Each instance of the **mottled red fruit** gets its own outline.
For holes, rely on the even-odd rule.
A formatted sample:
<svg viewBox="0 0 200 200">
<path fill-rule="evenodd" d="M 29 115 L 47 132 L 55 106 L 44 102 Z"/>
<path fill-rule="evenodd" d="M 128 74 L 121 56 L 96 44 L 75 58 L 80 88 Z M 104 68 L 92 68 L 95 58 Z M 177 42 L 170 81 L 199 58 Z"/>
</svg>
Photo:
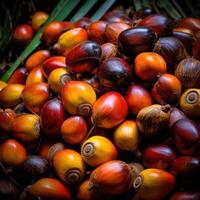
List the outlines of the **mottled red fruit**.
<svg viewBox="0 0 200 200">
<path fill-rule="evenodd" d="M 113 88 L 119 88 L 125 86 L 129 84 L 132 78 L 132 72 L 130 67 L 126 61 L 124 59 L 116 57 L 112 57 L 104 61 L 101 65 L 98 70 L 99 79 L 101 83 L 104 87 Z"/>
<path fill-rule="evenodd" d="M 187 118 L 183 112 L 177 108 L 175 107 L 173 107 L 170 114 L 169 125 L 171 127 L 172 127 L 174 123 L 181 119 Z"/>
<path fill-rule="evenodd" d="M 8 82 L 8 84 L 24 84 L 26 83 L 27 73 L 27 69 L 24 67 L 22 67 L 18 69 L 13 73 Z"/>
<path fill-rule="evenodd" d="M 180 119 L 172 126 L 171 130 L 172 136 L 173 134 L 175 144 L 178 150 L 184 155 L 194 155 L 198 154 L 200 146 L 199 147 L 200 141 L 200 134 L 198 128 L 194 122 L 193 122 L 188 119 Z"/>
<path fill-rule="evenodd" d="M 156 168 L 166 170 L 170 167 L 172 162 L 173 162 L 176 157 L 176 155 L 174 151 L 170 146 L 164 145 L 152 145 L 154 146 L 150 146 L 146 148 L 145 149 L 143 155 L 143 163 L 145 167 L 150 168 Z"/>
<path fill-rule="evenodd" d="M 193 192 L 189 191 L 185 191 L 183 192 L 177 192 L 172 195 L 169 200 L 199 200 L 200 198 L 200 192 Z"/>
<path fill-rule="evenodd" d="M 63 105 L 61 101 L 57 99 L 53 99 L 48 101 L 43 105 L 40 115 L 40 117 L 42 129 L 46 135 L 51 136 L 59 136 L 60 134 L 60 132 L 61 126 L 65 119 L 65 110 Z"/>
<path fill-rule="evenodd" d="M 128 113 L 128 107 L 126 102 L 124 98 L 121 94 L 117 92 L 111 91 L 112 92 L 108 92 L 103 95 L 94 103 L 92 113 L 92 119 L 94 124 L 99 127 L 104 128 L 112 128 L 116 126 L 123 121 L 124 121 Z"/>
<path fill-rule="evenodd" d="M 140 110 L 145 107 L 152 105 L 153 102 L 152 99 L 151 95 L 147 89 L 140 85 L 135 84 L 130 86 L 129 87 L 126 95 L 126 99 L 129 109 L 129 111 L 133 114 L 137 115 Z"/>
<path fill-rule="evenodd" d="M 0 131 L 7 131 L 9 132 L 11 130 L 12 124 L 13 123 L 16 116 L 15 112 L 14 111 L 10 109 L 6 109 L 4 110 L 0 109 Z"/>
<path fill-rule="evenodd" d="M 15 42 L 21 45 L 25 45 L 30 42 L 32 38 L 34 33 L 32 27 L 30 25 L 26 24 L 22 24 L 18 26 L 17 26 L 14 32 L 13 38 Z"/>
</svg>

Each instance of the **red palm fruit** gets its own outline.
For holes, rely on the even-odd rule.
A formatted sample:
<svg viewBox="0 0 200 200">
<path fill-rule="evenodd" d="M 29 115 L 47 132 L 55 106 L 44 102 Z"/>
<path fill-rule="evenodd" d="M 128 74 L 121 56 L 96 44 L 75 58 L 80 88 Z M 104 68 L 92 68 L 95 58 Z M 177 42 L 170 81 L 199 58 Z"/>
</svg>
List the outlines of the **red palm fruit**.
<svg viewBox="0 0 200 200">
<path fill-rule="evenodd" d="M 32 26 L 35 31 L 36 31 L 40 28 L 42 24 L 44 24 L 46 20 L 47 20 L 49 15 L 45 12 L 41 11 L 38 11 L 34 13 L 32 17 Z"/>
<path fill-rule="evenodd" d="M 101 47 L 98 43 L 91 41 L 87 40 L 80 43 L 73 47 L 68 53 L 66 57 L 66 62 L 67 68 L 73 72 L 81 74 L 79 73 L 82 73 L 91 72 L 94 68 L 98 67 L 101 57 Z"/>
<path fill-rule="evenodd" d="M 0 106 L 7 108 L 11 108 L 14 107 L 21 102 L 22 98 L 21 100 L 21 95 L 24 88 L 24 85 L 20 84 L 9 84 L 1 90 L 0 91 Z"/>
<path fill-rule="evenodd" d="M 77 27 L 79 27 L 87 29 L 87 28 L 91 22 L 91 19 L 88 17 L 84 17 L 78 20 L 79 21 L 74 22 L 74 26 Z"/>
<path fill-rule="evenodd" d="M 166 170 L 168 170 L 172 163 L 176 157 L 176 153 L 174 151 L 170 146 L 164 145 L 152 145 L 154 146 L 149 146 L 146 148 L 145 149 L 143 155 L 143 163 L 145 167 L 150 168 L 156 168 Z"/>
<path fill-rule="evenodd" d="M 132 180 L 132 176 L 131 171 L 128 165 L 124 162 L 120 160 L 112 160 L 114 161 L 110 161 L 103 164 L 98 167 L 91 173 L 89 181 L 90 181 L 89 185 L 89 189 L 91 190 L 95 190 L 103 194 L 109 195 L 109 196 L 122 194 L 130 190 L 130 188 Z"/>
<path fill-rule="evenodd" d="M 17 26 L 14 31 L 13 38 L 16 43 L 23 46 L 23 45 L 27 45 L 31 40 L 33 38 L 33 34 L 34 34 L 33 30 L 31 26 L 27 24 L 22 24 L 18 26 Z"/>
<path fill-rule="evenodd" d="M 173 75 L 166 73 L 162 75 L 161 75 L 154 85 L 153 86 L 152 91 L 152 95 L 157 102 L 162 103 L 167 103 L 172 104 L 177 103 L 181 95 L 181 92 L 182 88 L 181 83 L 178 78 L 177 78 Z"/>
<path fill-rule="evenodd" d="M 148 169 L 143 170 L 135 180 L 133 184 L 133 186 L 136 190 L 137 194 L 138 194 L 139 198 L 146 200 L 159 200 L 163 199 L 174 189 L 176 185 L 176 181 L 175 177 L 171 174 L 161 169 L 150 168 Z"/>
<path fill-rule="evenodd" d="M 37 51 L 28 57 L 25 63 L 25 67 L 30 71 L 35 67 L 37 67 L 43 64 L 45 60 L 47 60 L 51 55 L 49 51 L 47 50 L 39 50 Z"/>
<path fill-rule="evenodd" d="M 65 31 L 65 26 L 63 22 L 57 21 L 53 21 L 49 23 L 45 26 L 43 33 L 42 38 L 48 46 L 49 45 L 55 43 L 58 39 L 61 34 Z"/>
<path fill-rule="evenodd" d="M 72 200 L 72 196 L 71 192 L 63 183 L 56 179 L 52 178 L 44 178 L 40 179 L 33 184 L 27 188 L 28 193 L 29 193 L 37 198 L 38 196 L 44 200 L 65 200 Z"/>
<path fill-rule="evenodd" d="M 199 200 L 200 198 L 200 193 L 198 192 L 185 191 L 183 192 L 177 192 L 172 195 L 169 200 Z"/>
<path fill-rule="evenodd" d="M 17 140 L 9 139 L 0 145 L 0 161 L 7 165 L 18 165 L 22 163 L 25 159 L 27 155 L 27 152 L 24 146 L 16 141 Z"/>
<path fill-rule="evenodd" d="M 75 115 L 89 116 L 91 113 L 93 104 L 95 103 L 96 99 L 96 94 L 93 88 L 88 83 L 81 81 L 70 81 L 66 83 L 65 84 L 62 89 L 61 95 L 63 103 L 65 107 L 65 108 L 70 114 Z"/>
<path fill-rule="evenodd" d="M 44 133 L 49 136 L 59 136 L 60 134 L 61 126 L 65 119 L 65 110 L 63 105 L 61 101 L 57 99 L 54 99 L 47 101 L 42 107 L 40 114 L 40 116 L 41 126 Z"/>
<path fill-rule="evenodd" d="M 90 39 L 100 44 L 106 43 L 104 42 L 106 41 L 105 34 L 105 30 L 108 23 L 105 21 L 98 21 L 90 23 L 90 25 L 89 25 L 87 30 L 88 32 L 89 39 Z"/>
<path fill-rule="evenodd" d="M 42 107 L 46 101 L 50 98 L 49 93 L 48 85 L 46 83 L 40 82 L 42 83 L 32 83 L 28 85 L 26 85 L 22 93 L 22 96 L 24 104 L 28 110 L 29 109 L 32 112 L 39 114 L 41 110 Z"/>
<path fill-rule="evenodd" d="M 69 30 L 75 28 L 74 24 L 68 21 L 64 21 L 62 22 L 64 26 L 65 31 L 66 30 Z"/>
<path fill-rule="evenodd" d="M 124 87 L 128 85 L 132 79 L 132 71 L 130 67 L 126 61 L 124 59 L 116 57 L 112 57 L 104 61 L 98 69 L 99 80 L 104 87 L 111 88 L 119 88 Z"/>
<path fill-rule="evenodd" d="M 11 131 L 11 128 L 16 116 L 16 114 L 13 110 L 9 109 L 5 109 L 5 110 L 0 109 L 0 129 L 1 131 L 5 131 L 7 132 Z"/>
<path fill-rule="evenodd" d="M 12 74 L 13 75 L 9 78 L 8 83 L 9 84 L 24 84 L 26 83 L 27 73 L 27 69 L 23 67 L 22 67 L 18 69 Z"/>
<path fill-rule="evenodd" d="M 104 128 L 112 128 L 116 126 L 122 122 L 123 121 L 124 121 L 128 113 L 128 107 L 126 102 L 124 98 L 121 94 L 117 92 L 112 91 L 104 94 L 94 103 L 92 113 L 92 119 L 94 124 L 99 127 Z"/>
<path fill-rule="evenodd" d="M 112 142 L 108 139 L 106 137 L 100 136 L 93 136 L 83 142 L 81 149 L 81 155 L 83 159 L 89 166 L 96 167 L 106 162 L 113 160 L 117 158 L 118 152 L 116 148 Z"/>
<path fill-rule="evenodd" d="M 117 46 L 112 43 L 105 43 L 101 45 L 102 53 L 101 59 L 103 60 L 103 61 L 108 59 L 112 57 L 116 57 L 117 53 L 118 49 L 117 51 Z"/>
<path fill-rule="evenodd" d="M 43 69 L 46 76 L 48 77 L 51 72 L 55 69 L 60 68 L 65 68 L 66 66 L 66 58 L 63 56 L 52 56 L 43 63 Z"/>
<path fill-rule="evenodd" d="M 173 164 L 172 162 L 171 173 L 172 173 L 176 176 L 177 180 L 180 184 L 198 185 L 199 185 L 200 171 L 200 157 L 190 156 L 181 156 L 174 160 Z"/>
<path fill-rule="evenodd" d="M 61 134 L 65 142 L 69 143 L 70 144 L 78 144 L 82 142 L 86 136 L 87 132 L 87 124 L 84 118 L 80 116 L 72 116 L 68 118 L 63 122 L 63 123 L 61 127 Z"/>
<path fill-rule="evenodd" d="M 170 36 L 172 34 L 173 28 L 173 21 L 167 17 L 161 14 L 154 14 L 149 16 L 148 16 L 144 18 L 141 22 L 139 22 L 138 26 L 151 28 L 152 30 L 156 32 L 159 37 L 168 36 Z"/>
<path fill-rule="evenodd" d="M 184 155 L 194 155 L 198 154 L 200 138 L 200 133 L 196 124 L 193 122 L 186 118 L 185 119 L 181 119 L 179 120 L 175 123 L 174 124 L 171 129 L 171 132 L 174 138 L 174 142 L 178 150 Z"/>
<path fill-rule="evenodd" d="M 190 29 L 193 31 L 198 31 L 200 28 L 200 20 L 197 18 L 191 17 L 188 17 L 184 18 L 180 20 L 179 19 L 178 26 L 181 27 L 182 27 Z"/>
<path fill-rule="evenodd" d="M 40 147 L 39 152 L 38 154 L 43 158 L 48 159 L 48 154 L 49 150 L 52 146 L 53 145 L 56 143 L 52 141 L 45 141 L 44 143 L 43 141 Z"/>
<path fill-rule="evenodd" d="M 145 107 L 149 106 L 153 104 L 153 101 L 151 95 L 147 89 L 140 85 L 135 84 L 130 86 L 129 87 L 127 91 L 126 98 L 126 99 L 129 109 L 129 110 L 132 114 L 137 115 L 140 110 Z"/>
<path fill-rule="evenodd" d="M 37 140 L 40 136 L 40 126 L 39 117 L 33 114 L 22 114 L 17 116 L 12 124 L 12 132 L 13 136 L 25 142 L 31 142 Z"/>
<path fill-rule="evenodd" d="M 183 112 L 177 108 L 175 107 L 173 107 L 170 114 L 169 124 L 170 128 L 172 127 L 174 123 L 181 119 L 187 118 Z"/>
<path fill-rule="evenodd" d="M 44 80 L 44 74 L 43 69 L 40 65 L 39 67 L 34 67 L 30 72 L 26 80 L 26 85 L 33 83 L 37 83 L 44 82 L 45 78 Z"/>
</svg>

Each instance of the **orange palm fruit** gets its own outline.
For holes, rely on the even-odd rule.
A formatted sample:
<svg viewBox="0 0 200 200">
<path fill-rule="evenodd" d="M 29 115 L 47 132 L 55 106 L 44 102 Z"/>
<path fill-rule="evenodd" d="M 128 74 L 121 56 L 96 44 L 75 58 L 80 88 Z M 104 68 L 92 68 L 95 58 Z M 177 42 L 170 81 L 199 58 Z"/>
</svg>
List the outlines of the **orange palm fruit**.
<svg viewBox="0 0 200 200">
<path fill-rule="evenodd" d="M 0 91 L 5 87 L 7 86 L 7 83 L 3 81 L 0 80 Z"/>
<path fill-rule="evenodd" d="M 8 84 L 7 86 L 3 88 L 0 92 L 0 106 L 7 108 L 11 108 L 14 107 L 21 102 L 21 95 L 24 88 L 24 85 L 20 84 Z"/>
<path fill-rule="evenodd" d="M 37 67 L 41 65 L 46 59 L 50 57 L 50 52 L 47 50 L 39 50 L 37 51 L 28 57 L 25 63 L 25 67 L 30 71 L 35 67 Z"/>
<path fill-rule="evenodd" d="M 9 139 L 0 145 L 0 161 L 7 165 L 18 165 L 22 163 L 25 159 L 27 155 L 27 152 L 24 146 L 15 140 L 13 139 Z"/>
<path fill-rule="evenodd" d="M 142 80 L 147 81 L 151 81 L 155 80 L 158 76 L 165 73 L 167 69 L 166 63 L 163 57 L 156 53 L 152 52 L 144 52 L 137 55 L 137 57 L 135 59 L 135 72 L 138 77 Z"/>
<path fill-rule="evenodd" d="M 72 29 L 67 31 L 60 35 L 59 39 L 58 37 L 58 41 L 54 46 L 54 47 L 57 51 L 61 53 L 61 55 L 66 56 L 69 51 L 76 45 L 79 43 L 88 39 L 88 35 L 86 30 L 83 28 L 74 28 Z"/>
<path fill-rule="evenodd" d="M 56 153 L 53 158 L 53 165 L 55 169 L 58 176 L 65 182 L 69 184 L 76 184 L 80 182 L 83 177 L 85 173 L 85 165 L 79 153 L 73 150 L 69 149 L 65 149 Z"/>
<path fill-rule="evenodd" d="M 39 197 L 45 200 L 72 200 L 72 195 L 70 190 L 60 181 L 56 179 L 52 178 L 42 178 L 38 180 L 33 184 L 27 188 L 28 193 L 36 197 Z"/>
<path fill-rule="evenodd" d="M 49 58 L 43 63 L 43 68 L 45 76 L 48 77 L 51 72 L 55 69 L 60 68 L 66 68 L 66 58 L 63 56 L 53 56 Z"/>
<path fill-rule="evenodd" d="M 86 136 L 87 132 L 87 124 L 84 118 L 80 116 L 72 116 L 68 118 L 63 122 L 63 123 L 61 127 L 61 134 L 65 142 L 69 143 L 70 144 L 78 144 L 82 142 Z"/>
<path fill-rule="evenodd" d="M 39 117 L 33 114 L 23 114 L 19 115 L 15 118 L 13 123 L 12 124 L 12 132 L 13 136 L 14 136 L 19 139 L 25 142 L 31 142 L 37 140 L 40 136 L 40 126 Z"/>
<path fill-rule="evenodd" d="M 105 137 L 101 136 L 93 136 L 88 139 L 82 144 L 81 151 L 81 155 L 83 159 L 89 166 L 96 167 L 106 162 L 113 160 L 117 158 L 118 153 L 117 149 L 111 141 Z"/>
<path fill-rule="evenodd" d="M 87 116 L 91 114 L 93 104 L 95 103 L 96 99 L 96 94 L 93 88 L 87 83 L 83 81 L 69 81 L 63 86 L 61 94 L 62 100 L 66 110 L 71 114 L 74 115 L 80 115 Z"/>
<path fill-rule="evenodd" d="M 176 184 L 176 180 L 174 176 L 168 172 L 160 169 L 152 168 L 147 169 L 143 170 L 135 180 L 133 184 L 134 188 L 135 188 L 137 193 L 138 193 L 139 197 L 145 200 L 161 200 L 163 199 L 175 188 Z"/>
<path fill-rule="evenodd" d="M 27 69 L 24 67 L 20 67 L 22 68 L 17 69 L 11 76 L 8 81 L 8 84 L 24 84 L 26 83 L 27 73 Z"/>
<path fill-rule="evenodd" d="M 26 85 L 22 93 L 22 96 L 24 104 L 30 111 L 39 114 L 40 112 L 42 107 L 46 101 L 50 98 L 49 93 L 48 85 L 46 83 L 40 82 L 42 83 L 33 83 Z"/>
<path fill-rule="evenodd" d="M 138 149 L 139 141 L 139 132 L 135 121 L 133 120 L 126 120 L 123 122 L 115 129 L 113 137 L 114 143 L 119 149 L 124 150 L 131 151 L 135 151 Z"/>
<path fill-rule="evenodd" d="M 62 88 L 65 83 L 71 80 L 75 79 L 75 75 L 74 74 L 70 74 L 69 71 L 68 71 L 64 68 L 56 68 L 58 69 L 54 69 L 50 74 L 48 78 L 48 84 L 51 89 L 56 93 L 60 93 Z"/>
<path fill-rule="evenodd" d="M 37 31 L 40 27 L 41 25 L 45 23 L 45 22 L 48 18 L 49 15 L 45 12 L 41 11 L 37 11 L 37 13 L 36 11 L 32 17 L 32 26 L 35 31 Z"/>
<path fill-rule="evenodd" d="M 0 130 L 2 130 L 8 132 L 12 129 L 11 128 L 16 116 L 16 114 L 13 110 L 9 109 L 5 109 L 5 110 L 0 109 Z"/>
<path fill-rule="evenodd" d="M 128 107 L 126 102 L 124 98 L 121 94 L 117 92 L 112 91 L 104 94 L 94 103 L 92 113 L 92 120 L 96 127 L 97 126 L 103 128 L 112 128 L 116 126 L 123 121 L 124 121 L 128 113 Z"/>
<path fill-rule="evenodd" d="M 26 85 L 33 83 L 39 82 L 37 83 L 44 82 L 45 78 L 44 80 L 43 69 L 41 66 L 37 66 L 39 67 L 34 67 L 30 72 L 26 80 Z"/>
</svg>

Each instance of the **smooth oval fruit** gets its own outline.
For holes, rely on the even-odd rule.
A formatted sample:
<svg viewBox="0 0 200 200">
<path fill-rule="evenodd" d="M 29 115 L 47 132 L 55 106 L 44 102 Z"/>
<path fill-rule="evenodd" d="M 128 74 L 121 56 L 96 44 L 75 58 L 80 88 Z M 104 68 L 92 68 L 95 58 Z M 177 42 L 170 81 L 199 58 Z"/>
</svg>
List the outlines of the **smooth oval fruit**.
<svg viewBox="0 0 200 200">
<path fill-rule="evenodd" d="M 23 86 L 26 82 L 27 74 L 27 69 L 24 67 L 22 67 L 16 70 L 15 71 L 11 76 L 8 81 L 8 84 L 23 84 Z"/>
<path fill-rule="evenodd" d="M 42 24 L 44 24 L 46 20 L 47 20 L 49 15 L 45 12 L 41 11 L 37 11 L 37 13 L 36 11 L 32 17 L 32 26 L 35 31 L 36 31 L 40 28 Z"/>
<path fill-rule="evenodd" d="M 30 72 L 26 80 L 26 85 L 33 83 L 40 83 L 45 81 L 43 73 L 44 73 L 43 70 L 44 69 L 40 66 L 38 67 L 34 67 Z"/>
</svg>

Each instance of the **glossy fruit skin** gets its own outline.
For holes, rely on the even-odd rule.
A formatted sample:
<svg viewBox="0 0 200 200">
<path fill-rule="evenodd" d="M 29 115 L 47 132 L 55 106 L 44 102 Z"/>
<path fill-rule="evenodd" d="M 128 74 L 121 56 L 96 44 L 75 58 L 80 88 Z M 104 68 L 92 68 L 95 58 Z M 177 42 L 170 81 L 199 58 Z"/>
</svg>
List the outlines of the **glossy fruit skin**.
<svg viewBox="0 0 200 200">
<path fill-rule="evenodd" d="M 33 114 L 21 114 L 16 117 L 12 125 L 12 132 L 13 136 L 14 136 L 19 139 L 25 142 L 29 142 L 34 141 L 38 139 L 40 135 L 40 130 L 39 117 Z"/>
<path fill-rule="evenodd" d="M 139 197 L 145 200 L 152 200 L 150 199 L 159 200 L 163 199 L 175 188 L 176 184 L 176 180 L 175 177 L 171 174 L 163 170 L 154 168 L 150 168 L 142 171 L 139 176 L 138 176 L 134 182 L 134 187 L 139 195 Z"/>
<path fill-rule="evenodd" d="M 42 106 L 42 108 L 40 114 L 40 121 L 43 132 L 48 136 L 59 136 L 60 134 L 61 126 L 65 119 L 65 115 L 66 116 L 64 107 L 61 101 L 57 99 L 52 99 L 48 101 Z"/>
<path fill-rule="evenodd" d="M 77 196 L 79 200 L 100 200 L 102 198 L 100 194 L 96 191 L 92 190 L 89 190 L 90 184 L 90 183 L 88 179 L 84 181 L 83 181 L 79 187 Z"/>
<path fill-rule="evenodd" d="M 191 118 L 198 119 L 200 118 L 199 114 L 200 108 L 200 89 L 194 88 L 190 88 L 192 89 L 187 89 L 182 95 L 180 99 L 180 107 L 181 109 L 184 113 L 185 114 Z"/>
<path fill-rule="evenodd" d="M 105 31 L 105 37 L 107 38 L 107 42 L 113 43 L 117 44 L 118 40 L 118 37 L 121 32 L 130 28 L 131 28 L 131 26 L 125 23 L 115 22 L 117 23 L 111 23 L 107 24 Z"/>
<path fill-rule="evenodd" d="M 3 81 L 0 80 L 0 91 L 5 87 L 7 86 L 7 83 Z"/>
<path fill-rule="evenodd" d="M 172 20 L 165 16 L 161 14 L 154 14 L 149 16 L 148 16 L 144 18 L 141 22 L 139 22 L 138 26 L 146 27 L 150 28 L 154 31 L 155 31 L 158 36 L 161 37 L 166 36 L 170 36 L 172 34 L 173 28 Z"/>
<path fill-rule="evenodd" d="M 47 200 L 68 200 L 72 200 L 72 195 L 69 189 L 61 182 L 55 179 L 51 178 L 44 178 L 40 179 L 29 187 L 28 190 L 29 193 L 36 197 L 40 196 L 42 199 Z"/>
<path fill-rule="evenodd" d="M 37 51 L 28 57 L 25 64 L 25 67 L 30 71 L 35 67 L 37 67 L 43 64 L 45 60 L 47 60 L 51 55 L 49 51 L 47 50 L 39 50 Z"/>
<path fill-rule="evenodd" d="M 45 81 L 44 75 L 42 74 L 44 74 L 43 69 L 40 65 L 39 67 L 34 67 L 30 72 L 26 80 L 26 85 L 28 85 L 32 83 L 40 83 Z"/>
<path fill-rule="evenodd" d="M 46 101 L 50 98 L 49 93 L 48 85 L 46 83 L 40 82 L 42 83 L 32 83 L 28 85 L 26 85 L 22 93 L 22 97 L 24 104 L 25 105 L 27 109 L 38 114 L 40 113 L 42 107 Z"/>
<path fill-rule="evenodd" d="M 139 111 L 143 108 L 147 106 L 149 106 L 153 104 L 153 101 L 151 95 L 147 89 L 142 86 L 137 84 L 132 84 L 134 85 L 130 85 L 128 88 L 126 96 L 126 101 L 128 105 L 130 113 L 137 115 Z"/>
<path fill-rule="evenodd" d="M 67 31 L 60 35 L 60 36 L 56 45 L 55 44 L 55 49 L 56 49 L 62 54 L 60 55 L 66 56 L 71 49 L 76 45 L 81 42 L 86 41 L 88 38 L 88 34 L 86 30 L 82 28 L 74 28 L 72 29 Z"/>
<path fill-rule="evenodd" d="M 146 52 L 139 54 L 135 59 L 135 72 L 136 74 L 141 80 L 146 81 L 151 81 L 155 80 L 158 76 L 165 73 L 167 69 L 166 63 L 162 56 L 159 55 L 159 54 L 152 52 Z"/>
<path fill-rule="evenodd" d="M 117 92 L 112 91 L 104 94 L 100 97 L 97 100 L 94 104 L 93 106 L 92 115 L 92 120 L 94 124 L 98 127 L 105 128 L 112 128 L 116 126 L 122 122 L 123 121 L 124 121 L 128 113 L 128 107 L 126 102 L 124 98 L 121 94 Z"/>
<path fill-rule="evenodd" d="M 185 191 L 183 192 L 177 192 L 172 195 L 169 200 L 188 200 L 188 199 L 192 200 L 196 200 L 200 199 L 200 193 L 198 192 L 193 192 L 187 191 L 189 192 Z"/>
<path fill-rule="evenodd" d="M 94 89 L 89 84 L 82 81 L 70 81 L 66 83 L 65 84 L 62 89 L 61 95 L 63 103 L 65 108 L 70 114 L 75 115 L 80 115 L 87 116 L 91 114 L 91 106 L 95 103 L 96 99 L 96 95 Z"/>
<path fill-rule="evenodd" d="M 90 72 L 99 65 L 99 64 L 101 57 L 101 48 L 99 44 L 95 42 L 87 40 L 80 43 L 73 47 L 68 53 L 66 57 L 66 65 L 68 69 L 75 73 L 83 73 Z"/>
<path fill-rule="evenodd" d="M 47 13 L 40 11 L 37 12 L 36 11 L 32 17 L 32 26 L 35 31 L 36 31 L 40 28 L 42 24 L 44 24 L 46 20 L 47 20 L 49 15 Z"/>
<path fill-rule="evenodd" d="M 132 57 L 136 56 L 137 55 L 142 52 L 146 52 L 151 51 L 155 42 L 157 38 L 156 34 L 150 29 L 145 27 L 135 27 L 137 28 L 132 28 L 125 30 L 119 34 L 118 41 L 119 49 L 120 51 L 127 56 Z"/>
<path fill-rule="evenodd" d="M 173 125 L 173 124 L 177 122 L 178 120 L 187 118 L 183 112 L 177 108 L 175 107 L 173 107 L 171 112 L 170 115 L 169 123 L 170 129 Z"/>
<path fill-rule="evenodd" d="M 200 134 L 197 125 L 188 119 L 179 119 L 172 127 L 171 132 L 173 135 L 175 144 L 178 150 L 184 155 L 194 155 L 198 154 L 200 138 Z"/>
<path fill-rule="evenodd" d="M 179 21 L 179 25 L 177 26 L 187 28 L 192 30 L 193 31 L 198 31 L 200 28 L 200 20 L 198 18 L 190 17 L 186 17 L 188 18 L 184 18 Z"/>
<path fill-rule="evenodd" d="M 155 168 L 159 169 L 168 170 L 172 163 L 176 158 L 176 154 L 174 150 L 169 146 L 165 145 L 161 145 L 157 144 L 159 145 L 154 145 L 146 147 L 143 153 L 143 163 L 146 168 Z"/>
<path fill-rule="evenodd" d="M 63 56 L 52 56 L 43 63 L 43 69 L 46 76 L 47 78 L 53 70 L 59 68 L 66 68 L 66 58 Z"/>
<path fill-rule="evenodd" d="M 184 89 L 195 88 L 200 88 L 199 83 L 200 85 L 200 74 L 199 76 L 200 70 L 200 61 L 192 57 L 188 57 L 188 58 L 183 59 L 178 65 L 175 71 L 175 76 L 180 80 L 182 85 Z"/>
<path fill-rule="evenodd" d="M 79 21 L 74 22 L 74 26 L 77 27 L 79 27 L 87 29 L 87 28 L 91 22 L 90 18 L 88 17 L 84 17 L 78 20 Z"/>
<path fill-rule="evenodd" d="M 18 26 L 17 26 L 14 31 L 13 37 L 14 41 L 20 45 L 24 45 L 28 44 L 31 40 L 33 36 L 34 33 L 32 27 L 30 25 L 26 24 L 22 24 Z"/>
<path fill-rule="evenodd" d="M 114 160 L 117 158 L 118 153 L 117 149 L 111 141 L 105 137 L 101 136 L 92 136 L 83 143 L 81 149 L 81 155 L 83 159 L 87 164 L 88 165 L 92 167 L 96 167 L 104 163 L 109 161 Z"/>
<path fill-rule="evenodd" d="M 182 88 L 181 83 L 175 76 L 167 73 L 161 75 L 154 85 L 153 86 L 152 91 L 152 95 L 154 99 L 158 102 L 162 104 L 163 102 L 166 103 L 172 104 L 177 103 L 181 95 Z"/>
<path fill-rule="evenodd" d="M 113 135 L 113 139 L 114 143 L 119 149 L 124 150 L 131 151 L 135 151 L 138 149 L 139 141 L 139 134 L 137 126 L 135 121 L 133 120 L 126 120 L 120 124 L 115 130 Z"/>
<path fill-rule="evenodd" d="M 26 82 L 27 74 L 27 69 L 23 67 L 22 67 L 18 69 L 11 75 L 11 76 L 8 81 L 8 84 L 23 84 L 23 86 Z"/>
<path fill-rule="evenodd" d="M 77 77 L 73 74 L 70 74 L 69 71 L 68 71 L 64 68 L 57 68 L 53 70 L 50 74 L 48 78 L 48 84 L 51 89 L 56 93 L 60 93 L 64 84 L 66 83 L 64 82 L 67 82 L 71 80 L 73 80 Z"/>
<path fill-rule="evenodd" d="M 10 132 L 11 130 L 11 128 L 16 116 L 16 114 L 13 110 L 9 109 L 5 109 L 5 110 L 0 109 L 0 131 Z"/>
<path fill-rule="evenodd" d="M 171 173 L 172 173 L 176 176 L 177 180 L 180 184 L 191 185 L 199 185 L 200 169 L 200 159 L 199 157 L 191 156 L 181 156 L 174 160 L 173 164 L 172 162 Z"/>
<path fill-rule="evenodd" d="M 24 85 L 20 84 L 8 84 L 7 86 L 3 88 L 0 92 L 0 106 L 7 108 L 11 108 L 14 107 L 21 102 L 21 95 L 24 88 Z"/>
<path fill-rule="evenodd" d="M 94 22 L 90 23 L 90 24 L 87 29 L 88 35 L 90 40 L 94 41 L 100 44 L 101 44 L 105 43 L 106 39 L 105 37 L 105 33 L 106 27 L 108 23 L 105 21 L 98 21 Z"/>
<path fill-rule="evenodd" d="M 128 166 L 125 162 L 118 160 L 112 160 L 114 161 L 110 161 L 103 164 L 98 167 L 91 173 L 89 181 L 90 181 L 90 188 L 95 190 L 103 194 L 110 195 L 108 196 L 118 195 L 128 191 L 130 189 L 131 179 L 131 172 Z"/>
<path fill-rule="evenodd" d="M 13 166 L 21 164 L 25 159 L 27 155 L 27 152 L 24 146 L 16 141 L 17 140 L 11 139 L 9 139 L 5 141 L 5 142 L 0 145 L 0 161 L 7 165 L 9 165 Z"/>
<path fill-rule="evenodd" d="M 57 152 L 53 158 L 53 165 L 55 169 L 58 176 L 65 182 L 69 184 L 76 184 L 80 182 L 83 177 L 85 173 L 85 165 L 79 153 L 73 150 L 69 149 L 67 149 Z"/>
<path fill-rule="evenodd" d="M 180 40 L 175 37 L 162 37 L 158 39 L 154 46 L 153 51 L 161 55 L 165 60 L 168 65 L 174 67 L 172 68 L 176 68 L 176 65 L 187 56 L 187 52 L 184 46 Z"/>
<path fill-rule="evenodd" d="M 116 57 L 112 57 L 104 61 L 101 65 L 98 70 L 99 79 L 101 83 L 104 87 L 111 88 L 120 88 L 127 85 L 131 81 L 132 77 L 132 72 L 130 67 L 126 61 L 124 59 Z"/>
<path fill-rule="evenodd" d="M 82 142 L 86 136 L 88 130 L 87 125 L 87 124 L 84 118 L 80 116 L 72 116 L 68 118 L 62 123 L 61 130 L 61 134 L 65 142 L 69 143 L 70 144 L 78 144 Z"/>
<path fill-rule="evenodd" d="M 65 30 L 65 27 L 63 22 L 57 21 L 53 21 L 49 23 L 45 26 L 43 33 L 42 38 L 48 46 L 49 45 L 50 45 L 56 42 L 60 36 Z"/>
<path fill-rule="evenodd" d="M 105 43 L 101 45 L 102 53 L 101 59 L 104 60 L 106 60 L 112 57 L 116 57 L 117 53 L 117 46 L 112 43 Z"/>
</svg>

